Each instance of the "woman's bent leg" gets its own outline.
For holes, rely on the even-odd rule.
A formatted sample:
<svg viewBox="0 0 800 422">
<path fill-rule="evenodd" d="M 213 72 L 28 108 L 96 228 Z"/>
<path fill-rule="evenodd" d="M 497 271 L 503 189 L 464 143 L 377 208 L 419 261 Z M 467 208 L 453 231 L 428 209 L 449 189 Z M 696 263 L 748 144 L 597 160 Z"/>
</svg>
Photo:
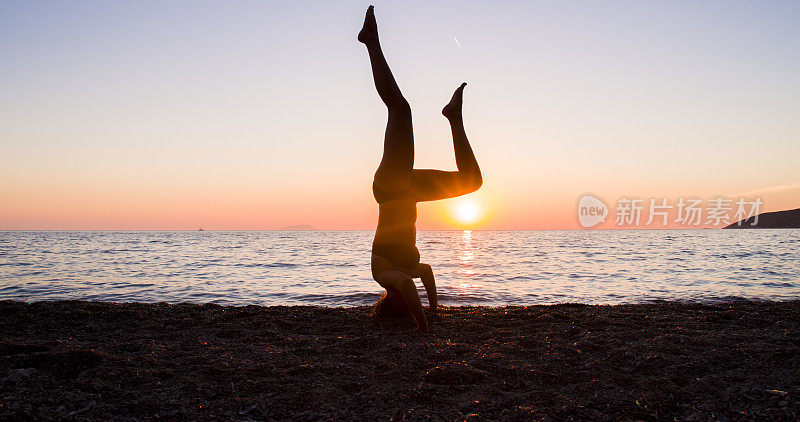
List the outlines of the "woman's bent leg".
<svg viewBox="0 0 800 422">
<path fill-rule="evenodd" d="M 463 83 L 460 87 L 456 89 L 449 103 L 443 108 L 442 113 L 448 120 L 450 124 L 453 141 L 456 162 L 458 170 L 464 178 L 474 180 L 481 180 L 481 174 L 480 169 L 466 135 L 462 115 L 463 91 L 467 83 Z M 474 182 L 476 185 L 481 183 Z"/>
<path fill-rule="evenodd" d="M 464 82 L 455 92 L 450 102 L 443 108 L 442 113 L 450 122 L 456 162 L 458 168 L 457 172 L 423 169 L 412 170 L 412 191 L 418 201 L 432 201 L 464 195 L 478 190 L 483 184 L 481 171 L 466 135 L 461 111 L 462 107 L 463 90 L 466 85 Z"/>
</svg>

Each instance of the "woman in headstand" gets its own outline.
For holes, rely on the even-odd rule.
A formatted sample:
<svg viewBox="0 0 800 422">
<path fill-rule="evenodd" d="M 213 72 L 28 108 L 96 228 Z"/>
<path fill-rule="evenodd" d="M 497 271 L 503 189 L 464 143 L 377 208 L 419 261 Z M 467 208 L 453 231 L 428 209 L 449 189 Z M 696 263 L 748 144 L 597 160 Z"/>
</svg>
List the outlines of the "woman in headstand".
<svg viewBox="0 0 800 422">
<path fill-rule="evenodd" d="M 462 117 L 462 96 L 466 82 L 457 88 L 450 101 L 441 112 L 450 122 L 458 171 L 449 171 L 414 169 L 414 146 L 410 105 L 402 94 L 383 55 L 379 41 L 373 6 L 369 6 L 358 40 L 367 46 L 375 85 L 380 97 L 388 109 L 388 120 L 385 135 L 383 157 L 375 174 L 372 188 L 374 196 L 379 205 L 379 218 L 372 249 L 371 267 L 373 277 L 387 292 L 376 307 L 376 313 L 381 313 L 410 311 L 421 331 L 427 331 L 426 317 L 413 278 L 420 278 L 427 293 L 430 310 L 435 311 L 437 304 L 437 297 L 434 276 L 430 265 L 422 263 L 416 245 L 416 206 L 418 202 L 438 200 L 460 196 L 476 191 L 482 184 L 481 172 L 465 133 Z"/>
</svg>

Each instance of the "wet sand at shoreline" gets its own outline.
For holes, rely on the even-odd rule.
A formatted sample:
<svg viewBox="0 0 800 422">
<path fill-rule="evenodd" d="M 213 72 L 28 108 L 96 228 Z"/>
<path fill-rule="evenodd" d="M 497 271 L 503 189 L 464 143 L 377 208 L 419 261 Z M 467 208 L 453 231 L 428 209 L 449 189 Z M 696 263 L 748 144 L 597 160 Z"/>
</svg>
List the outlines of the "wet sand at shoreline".
<svg viewBox="0 0 800 422">
<path fill-rule="evenodd" d="M 606 306 L 564 305 L 517 307 L 445 307 L 431 318 L 431 333 L 419 335 L 410 320 L 379 320 L 369 317 L 369 308 L 280 307 L 80 302 L 73 301 L 28 303 L 5 301 L 0 302 L 0 419 L 106 420 L 110 419 L 229 420 L 429 419 L 446 420 L 565 420 L 796 420 L 800 415 L 800 302 L 737 302 L 709 305 L 668 303 Z"/>
</svg>

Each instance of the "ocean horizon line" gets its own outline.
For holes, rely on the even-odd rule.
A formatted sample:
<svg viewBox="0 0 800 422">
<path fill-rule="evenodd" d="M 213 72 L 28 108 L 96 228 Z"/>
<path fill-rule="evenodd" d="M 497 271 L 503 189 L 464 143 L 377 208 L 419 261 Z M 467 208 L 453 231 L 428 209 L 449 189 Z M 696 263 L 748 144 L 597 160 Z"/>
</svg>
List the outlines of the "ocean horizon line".
<svg viewBox="0 0 800 422">
<path fill-rule="evenodd" d="M 374 229 L 311 229 L 307 230 L 297 229 L 205 229 L 201 230 L 193 229 L 0 229 L 0 232 L 374 232 Z M 542 232 L 565 231 L 598 232 L 639 231 L 694 231 L 717 230 L 726 230 L 722 227 L 700 227 L 698 228 L 600 228 L 596 229 L 590 228 L 528 229 L 476 229 L 472 228 L 454 229 L 418 229 L 417 232 L 462 232 L 466 231 L 481 232 L 527 232 L 538 231 Z M 753 228 L 753 230 L 789 230 L 792 228 Z"/>
</svg>

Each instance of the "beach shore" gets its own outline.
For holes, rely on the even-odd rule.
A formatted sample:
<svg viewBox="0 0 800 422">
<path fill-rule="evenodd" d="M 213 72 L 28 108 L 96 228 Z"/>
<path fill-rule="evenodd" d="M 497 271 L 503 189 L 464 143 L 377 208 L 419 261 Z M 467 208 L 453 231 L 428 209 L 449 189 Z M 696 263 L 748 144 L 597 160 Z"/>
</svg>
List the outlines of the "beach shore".
<svg viewBox="0 0 800 422">
<path fill-rule="evenodd" d="M 419 334 L 410 320 L 377 320 L 369 317 L 369 308 L 278 307 L 78 302 L 74 301 L 28 303 L 5 301 L 0 302 L 0 419 L 77 419 L 262 420 L 279 419 L 320 420 L 384 419 L 639 420 L 796 420 L 800 415 L 800 302 L 738 302 L 709 305 L 668 303 L 606 306 L 568 305 L 516 307 L 444 307 L 431 319 L 431 333 Z"/>
</svg>

